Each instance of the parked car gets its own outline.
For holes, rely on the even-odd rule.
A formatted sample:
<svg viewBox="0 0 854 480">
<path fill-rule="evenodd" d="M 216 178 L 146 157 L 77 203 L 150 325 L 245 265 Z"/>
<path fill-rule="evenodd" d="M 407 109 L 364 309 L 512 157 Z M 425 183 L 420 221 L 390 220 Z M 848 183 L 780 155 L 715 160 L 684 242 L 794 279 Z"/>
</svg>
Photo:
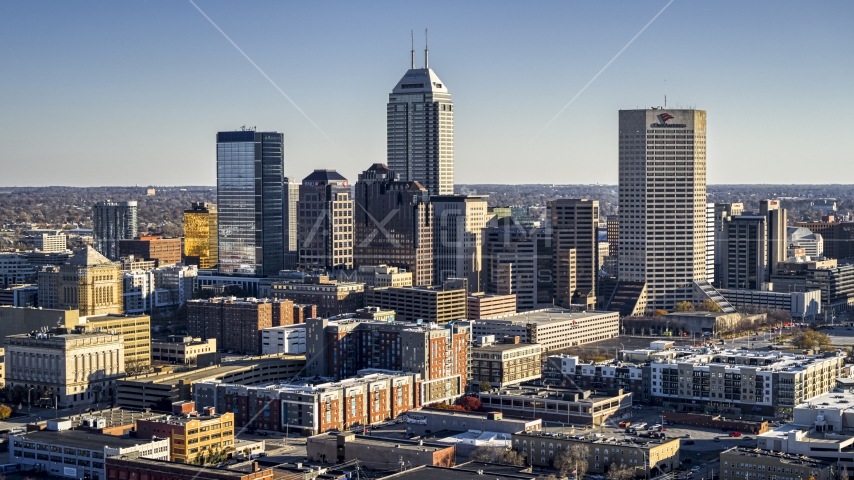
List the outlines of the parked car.
<svg viewBox="0 0 854 480">
<path fill-rule="evenodd" d="M 714 442 L 718 442 L 722 441 L 720 439 L 720 437 L 714 437 Z"/>
<path fill-rule="evenodd" d="M 745 436 L 741 439 L 744 440 L 752 440 L 752 438 L 747 436 Z"/>
<path fill-rule="evenodd" d="M 737 432 L 734 432 L 730 433 L 730 437 L 740 437 L 742 435 L 741 433 L 736 431 Z"/>
<path fill-rule="evenodd" d="M 682 460 L 681 463 L 688 463 L 692 462 L 692 459 L 690 458 L 686 458 Z"/>
<path fill-rule="evenodd" d="M 693 445 L 696 443 L 692 440 L 687 440 L 682 444 L 687 445 Z"/>
<path fill-rule="evenodd" d="M 689 434 L 685 434 L 685 436 L 683 437 L 687 438 L 691 438 L 691 435 Z"/>
<path fill-rule="evenodd" d="M 697 472 L 702 468 L 699 466 L 695 466 L 691 468 L 691 471 L 696 472 Z"/>
</svg>

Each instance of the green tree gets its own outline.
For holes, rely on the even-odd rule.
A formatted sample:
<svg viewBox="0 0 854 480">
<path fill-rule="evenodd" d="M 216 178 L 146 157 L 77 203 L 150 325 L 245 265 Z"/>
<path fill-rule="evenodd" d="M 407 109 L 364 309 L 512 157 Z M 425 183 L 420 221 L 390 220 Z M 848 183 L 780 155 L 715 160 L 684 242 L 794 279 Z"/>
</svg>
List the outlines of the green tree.
<svg viewBox="0 0 854 480">
<path fill-rule="evenodd" d="M 811 349 L 816 347 L 827 346 L 831 344 L 831 340 L 829 336 L 825 334 L 811 330 L 807 330 L 794 338 L 792 342 L 796 348 Z"/>
<path fill-rule="evenodd" d="M 714 301 L 710 299 L 705 299 L 700 305 L 700 310 L 704 311 L 720 313 L 721 309 Z"/>
<path fill-rule="evenodd" d="M 491 388 L 491 384 L 489 381 L 485 380 L 480 384 L 479 388 L 481 392 L 485 392 L 490 390 Z"/>
<path fill-rule="evenodd" d="M 682 302 L 678 302 L 675 306 L 675 311 L 680 312 L 690 312 L 695 310 L 695 308 L 693 304 L 687 301 L 680 301 Z"/>
</svg>

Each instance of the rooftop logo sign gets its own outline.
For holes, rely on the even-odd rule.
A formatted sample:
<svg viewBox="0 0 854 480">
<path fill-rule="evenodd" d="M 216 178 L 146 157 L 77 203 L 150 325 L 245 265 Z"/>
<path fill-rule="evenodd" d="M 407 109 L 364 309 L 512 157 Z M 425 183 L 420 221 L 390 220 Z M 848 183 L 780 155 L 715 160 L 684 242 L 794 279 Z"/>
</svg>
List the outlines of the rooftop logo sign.
<svg viewBox="0 0 854 480">
<path fill-rule="evenodd" d="M 658 117 L 661 123 L 656 123 L 650 124 L 650 128 L 685 128 L 687 124 L 666 124 L 667 121 L 675 118 L 674 116 L 668 113 L 662 113 L 658 115 Z"/>
</svg>

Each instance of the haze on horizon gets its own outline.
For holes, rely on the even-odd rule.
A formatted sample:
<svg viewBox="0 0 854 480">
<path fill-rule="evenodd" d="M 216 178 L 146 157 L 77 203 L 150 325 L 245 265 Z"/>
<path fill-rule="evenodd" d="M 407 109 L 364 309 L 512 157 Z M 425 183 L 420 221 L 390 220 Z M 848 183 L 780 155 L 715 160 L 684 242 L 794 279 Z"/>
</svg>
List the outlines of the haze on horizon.
<svg viewBox="0 0 854 480">
<path fill-rule="evenodd" d="M 285 133 L 286 173 L 300 179 L 316 168 L 335 168 L 352 181 L 372 163 L 385 162 L 387 96 L 410 64 L 410 29 L 415 29 L 416 66 L 423 65 L 424 27 L 430 28 L 430 65 L 450 90 L 455 106 L 455 181 L 460 184 L 617 184 L 617 110 L 663 105 L 665 79 L 669 108 L 692 106 L 708 111 L 708 183 L 713 184 L 854 183 L 854 154 L 846 144 L 854 124 L 851 79 L 854 75 L 854 3 L 842 1 L 815 3 L 675 0 L 542 134 L 537 134 L 667 2 L 465 2 L 342 3 L 258 2 L 247 5 L 199 0 L 195 3 L 319 126 L 315 128 L 188 2 L 157 1 L 132 3 L 3 2 L 0 6 L 0 152 L 0 186 L 71 185 L 215 185 L 215 132 L 247 125 Z"/>
</svg>

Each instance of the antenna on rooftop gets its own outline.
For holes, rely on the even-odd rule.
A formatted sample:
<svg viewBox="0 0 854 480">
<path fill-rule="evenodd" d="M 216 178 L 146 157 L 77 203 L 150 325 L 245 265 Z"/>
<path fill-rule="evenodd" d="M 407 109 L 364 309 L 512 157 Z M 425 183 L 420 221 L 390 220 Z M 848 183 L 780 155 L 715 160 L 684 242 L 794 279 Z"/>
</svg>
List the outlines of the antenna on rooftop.
<svg viewBox="0 0 854 480">
<path fill-rule="evenodd" d="M 415 65 L 414 44 L 414 28 L 411 32 L 411 69 L 415 69 Z"/>
<path fill-rule="evenodd" d="M 666 78 L 664 81 L 664 106 L 666 109 L 667 105 L 666 90 Z"/>
<path fill-rule="evenodd" d="M 428 29 L 425 28 L 425 67 L 423 68 L 427 69 L 429 68 L 428 57 Z"/>
</svg>

